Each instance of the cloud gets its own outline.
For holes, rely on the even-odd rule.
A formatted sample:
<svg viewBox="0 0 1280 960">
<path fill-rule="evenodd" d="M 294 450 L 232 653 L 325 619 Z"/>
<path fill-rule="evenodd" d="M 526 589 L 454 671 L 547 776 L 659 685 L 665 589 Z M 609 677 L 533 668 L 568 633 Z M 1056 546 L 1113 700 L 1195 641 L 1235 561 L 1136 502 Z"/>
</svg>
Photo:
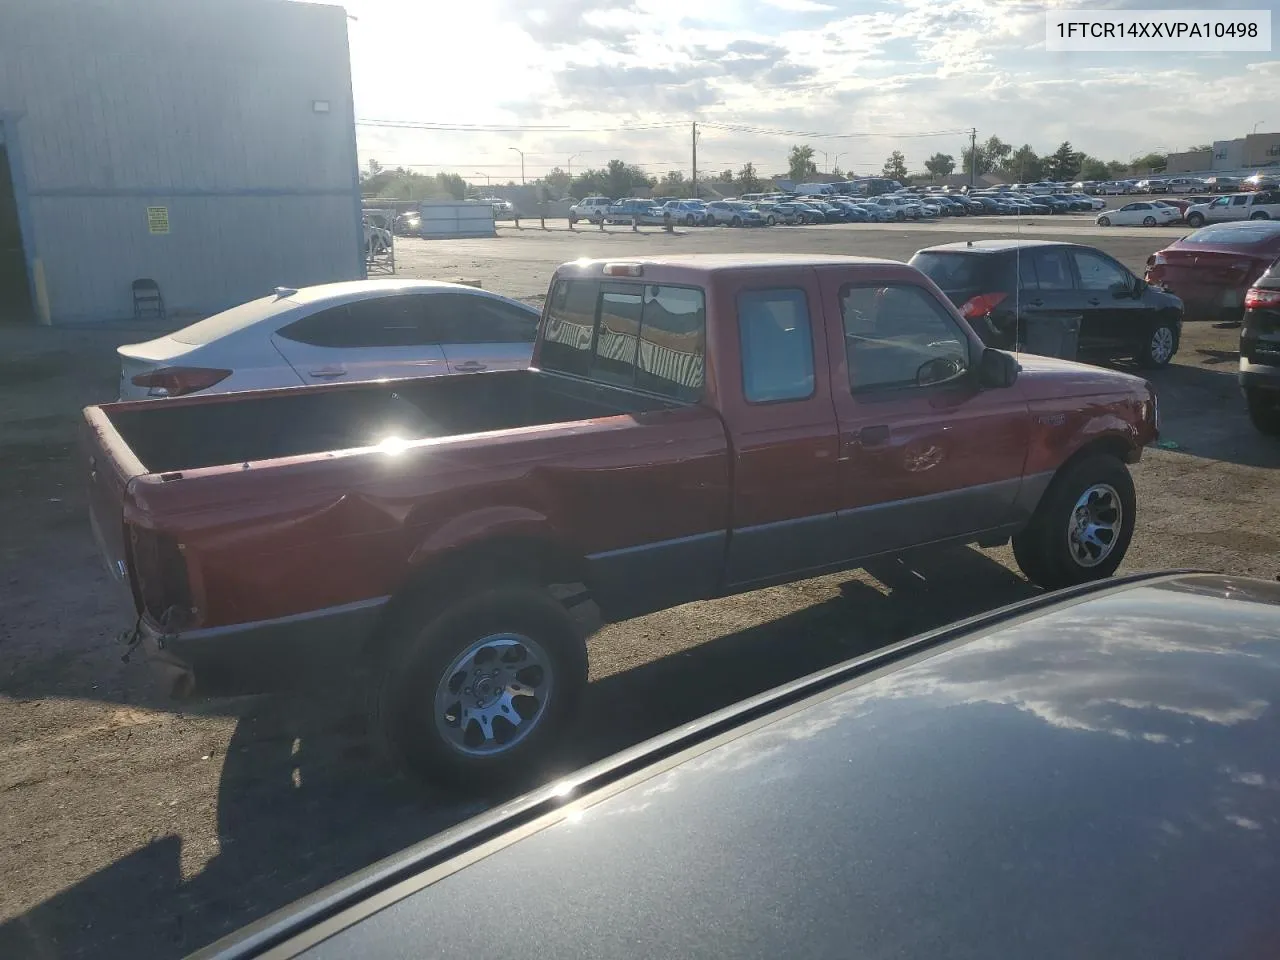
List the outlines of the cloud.
<svg viewBox="0 0 1280 960">
<path fill-rule="evenodd" d="M 813 0 L 761 0 L 766 5 L 786 12 L 803 13 L 830 12 L 838 9 L 831 5 Z"/>
<path fill-rule="evenodd" d="M 776 129 L 860 134 L 847 140 L 828 140 L 825 149 L 859 174 L 878 171 L 891 150 L 902 150 L 913 170 L 937 150 L 956 155 L 967 145 L 967 135 L 898 136 L 976 127 L 982 140 L 991 135 L 1050 154 L 1063 140 L 1096 157 L 1123 160 L 1137 153 L 1241 136 L 1267 114 L 1269 81 L 1280 79 L 1280 63 L 1270 55 L 1052 54 L 1043 51 L 1045 3 L 1019 0 L 797 0 L 705 0 L 694 9 L 683 0 L 471 0 L 465 5 L 424 8 L 407 0 L 346 0 L 357 20 L 349 27 L 358 116 L 495 125 L 563 124 L 575 134 L 451 135 L 360 129 L 360 153 L 384 163 L 453 163 L 465 177 L 478 169 L 519 177 L 509 145 L 548 156 L 529 163 L 531 171 L 581 151 L 612 150 L 631 162 L 671 161 L 688 155 L 687 120 Z M 762 170 L 781 170 L 793 137 L 719 132 L 707 129 L 708 158 L 736 168 L 749 161 Z M 472 50 L 443 48 L 428 58 L 386 58 L 386 35 L 475 34 L 479 22 L 493 56 L 477 60 Z M 1164 7 L 1197 6 L 1192 0 L 1164 0 Z M 1115 8 L 1144 6 L 1139 0 L 1119 0 Z M 622 137 L 619 125 L 647 126 Z M 1078 6 L 1078 0 L 1054 0 L 1053 6 Z M 682 125 L 657 129 L 657 120 Z"/>
</svg>

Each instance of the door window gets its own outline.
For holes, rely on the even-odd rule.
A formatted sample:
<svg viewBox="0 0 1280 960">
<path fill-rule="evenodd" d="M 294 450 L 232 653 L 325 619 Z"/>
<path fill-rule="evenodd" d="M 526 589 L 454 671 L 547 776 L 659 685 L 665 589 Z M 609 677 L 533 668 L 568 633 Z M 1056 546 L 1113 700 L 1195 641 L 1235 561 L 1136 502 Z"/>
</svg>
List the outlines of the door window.
<svg viewBox="0 0 1280 960">
<path fill-rule="evenodd" d="M 538 317 L 517 307 L 489 297 L 456 293 L 427 294 L 421 298 L 425 315 L 424 329 L 436 338 L 433 342 L 457 344 L 501 343 L 531 343 L 535 339 Z"/>
<path fill-rule="evenodd" d="M 1033 248 L 1023 255 L 1026 261 L 1029 261 L 1028 282 L 1026 289 L 1045 291 L 1059 291 L 1070 290 L 1074 288 L 1070 267 L 1065 249 L 1060 247 Z"/>
<path fill-rule="evenodd" d="M 1131 275 L 1118 264 L 1092 251 L 1082 250 L 1073 250 L 1072 254 L 1080 280 L 1081 289 L 1091 291 L 1108 291 L 1120 286 L 1128 288 L 1131 282 Z"/>
<path fill-rule="evenodd" d="M 871 390 L 925 387 L 956 379 L 968 369 L 968 339 L 948 311 L 927 290 L 911 285 L 849 286 L 842 291 L 841 304 L 851 391 L 856 393 Z"/>
<path fill-rule="evenodd" d="M 358 348 L 412 346 L 436 342 L 424 338 L 421 309 L 415 309 L 418 298 L 410 296 L 392 296 L 366 299 L 316 312 L 280 329 L 277 333 L 285 339 L 321 347 L 354 349 Z"/>
<path fill-rule="evenodd" d="M 1247 204 L 1249 200 L 1249 195 L 1239 195 L 1231 198 L 1231 202 L 1232 206 L 1243 206 Z"/>
<path fill-rule="evenodd" d="M 771 289 L 743 292 L 738 296 L 738 319 L 744 396 L 748 402 L 757 403 L 811 398 L 815 388 L 813 346 L 808 301 L 805 292 L 799 289 Z"/>
</svg>

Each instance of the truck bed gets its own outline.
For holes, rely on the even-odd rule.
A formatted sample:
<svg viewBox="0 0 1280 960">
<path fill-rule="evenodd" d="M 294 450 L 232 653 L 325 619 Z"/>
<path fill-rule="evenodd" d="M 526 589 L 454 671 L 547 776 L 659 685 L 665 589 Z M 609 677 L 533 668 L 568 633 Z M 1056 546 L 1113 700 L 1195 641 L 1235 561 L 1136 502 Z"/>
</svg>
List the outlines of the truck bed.
<svg viewBox="0 0 1280 960">
<path fill-rule="evenodd" d="M 653 411 L 679 405 L 674 402 L 533 370 L 516 370 L 473 375 L 336 385 L 332 387 L 262 391 L 261 396 L 238 394 L 170 401 L 144 401 L 104 406 L 102 410 L 147 473 L 162 473 L 370 446 L 391 438 L 409 441 Z"/>
</svg>

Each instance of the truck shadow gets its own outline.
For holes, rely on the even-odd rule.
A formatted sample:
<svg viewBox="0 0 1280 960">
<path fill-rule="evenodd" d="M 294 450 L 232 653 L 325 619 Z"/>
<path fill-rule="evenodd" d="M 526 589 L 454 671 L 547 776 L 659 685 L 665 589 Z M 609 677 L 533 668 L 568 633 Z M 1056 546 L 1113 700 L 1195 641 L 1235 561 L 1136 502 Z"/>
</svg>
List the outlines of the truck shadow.
<svg viewBox="0 0 1280 960">
<path fill-rule="evenodd" d="M 220 782 L 217 814 L 218 852 L 196 875 L 183 879 L 181 836 L 162 836 L 0 928 L 0 957 L 168 958 L 181 956 L 328 883 L 479 812 L 507 797 L 463 801 L 388 777 L 367 749 L 358 693 L 340 687 L 317 694 L 258 700 L 241 718 L 229 744 Z M 1034 587 L 977 550 L 962 548 L 918 558 L 880 562 L 867 569 L 883 590 L 853 575 L 839 582 L 837 595 L 764 624 L 739 631 L 591 683 L 571 746 L 548 771 L 548 777 L 578 767 L 750 695 L 905 637 L 1037 593 Z"/>
</svg>

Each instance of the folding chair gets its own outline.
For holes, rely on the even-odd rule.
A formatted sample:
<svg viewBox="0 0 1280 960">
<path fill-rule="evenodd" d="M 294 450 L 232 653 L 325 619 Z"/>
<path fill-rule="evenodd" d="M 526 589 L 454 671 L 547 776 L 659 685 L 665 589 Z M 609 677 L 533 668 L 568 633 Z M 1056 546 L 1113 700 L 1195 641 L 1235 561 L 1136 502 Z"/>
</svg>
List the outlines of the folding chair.
<svg viewBox="0 0 1280 960">
<path fill-rule="evenodd" d="M 162 322 L 168 320 L 163 299 L 158 284 L 153 279 L 142 278 L 135 280 L 132 284 L 133 303 L 135 320 L 143 320 L 145 312 L 150 312 Z"/>
</svg>

